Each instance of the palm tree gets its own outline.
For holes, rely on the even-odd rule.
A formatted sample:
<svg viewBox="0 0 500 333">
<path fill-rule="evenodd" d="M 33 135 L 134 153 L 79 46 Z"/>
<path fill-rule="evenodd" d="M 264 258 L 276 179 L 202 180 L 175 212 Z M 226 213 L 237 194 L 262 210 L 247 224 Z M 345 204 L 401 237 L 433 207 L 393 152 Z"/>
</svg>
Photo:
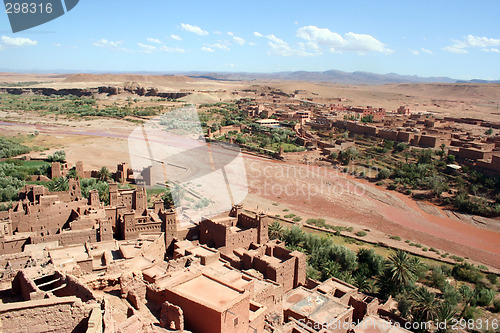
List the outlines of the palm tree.
<svg viewBox="0 0 500 333">
<path fill-rule="evenodd" d="M 415 275 L 417 279 L 426 275 L 428 268 L 421 260 L 419 257 L 410 257 L 410 266 L 414 275 Z"/>
<path fill-rule="evenodd" d="M 69 178 L 78 178 L 77 172 L 76 171 L 76 167 L 75 169 L 74 167 L 70 169 L 67 176 Z"/>
<path fill-rule="evenodd" d="M 111 174 L 107 167 L 103 166 L 98 173 L 98 178 L 100 181 L 107 182 L 111 176 Z"/>
<path fill-rule="evenodd" d="M 341 269 L 340 265 L 336 262 L 331 260 L 327 260 L 323 265 L 322 269 L 321 271 L 323 280 L 336 276 L 337 272 L 339 272 Z"/>
<path fill-rule="evenodd" d="M 366 293 L 370 292 L 370 290 L 371 286 L 367 277 L 361 274 L 358 274 L 354 276 L 354 285 L 358 288 L 360 292 Z"/>
<path fill-rule="evenodd" d="M 396 250 L 396 252 L 391 253 L 386 264 L 386 267 L 388 271 L 390 281 L 396 285 L 400 289 L 405 287 L 409 285 L 414 281 L 415 277 L 415 270 L 412 265 L 412 261 L 410 257 L 407 252 L 400 250 Z"/>
<path fill-rule="evenodd" d="M 52 185 L 50 186 L 52 191 L 67 191 L 69 187 L 68 183 L 68 179 L 65 177 L 59 177 L 54 180 L 54 179 L 51 181 Z"/>
<path fill-rule="evenodd" d="M 437 316 L 437 305 L 436 295 L 428 290 L 426 287 L 422 286 L 412 292 L 410 296 L 414 303 L 412 309 L 412 313 L 415 320 L 422 322 L 426 322 L 433 321 Z"/>
<path fill-rule="evenodd" d="M 455 306 L 445 301 L 437 308 L 436 315 L 436 322 L 439 323 L 437 326 L 436 332 L 443 333 L 449 332 L 452 324 L 452 321 L 455 316 L 457 312 Z"/>
<path fill-rule="evenodd" d="M 275 221 L 270 225 L 268 230 L 270 239 L 279 239 L 282 237 L 283 233 L 283 228 L 281 224 L 277 221 Z"/>
</svg>

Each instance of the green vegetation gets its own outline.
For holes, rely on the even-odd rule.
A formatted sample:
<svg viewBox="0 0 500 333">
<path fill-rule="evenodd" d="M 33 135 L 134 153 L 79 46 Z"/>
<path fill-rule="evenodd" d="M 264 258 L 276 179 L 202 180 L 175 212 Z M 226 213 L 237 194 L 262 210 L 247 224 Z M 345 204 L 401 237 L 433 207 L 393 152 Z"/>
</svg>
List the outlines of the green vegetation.
<svg viewBox="0 0 500 333">
<path fill-rule="evenodd" d="M 47 161 L 52 162 L 65 162 L 66 160 L 66 155 L 65 151 L 56 151 L 54 154 L 47 157 Z"/>
<path fill-rule="evenodd" d="M 27 161 L 7 159 L 7 160 L 0 162 L 0 202 L 14 201 L 18 199 L 18 190 L 23 187 L 29 179 L 29 175 L 48 175 L 50 168 L 50 164 L 42 161 Z"/>
<path fill-rule="evenodd" d="M 297 225 L 286 229 L 276 220 L 269 227 L 270 239 L 281 239 L 288 249 L 304 252 L 307 258 L 307 277 L 321 281 L 334 277 L 355 285 L 363 292 L 386 300 L 390 295 L 398 301 L 398 314 L 410 321 L 450 322 L 454 320 L 476 318 L 493 304 L 493 311 L 500 311 L 500 301 L 495 301 L 496 287 L 487 287 L 488 278 L 476 267 L 467 263 L 456 265 L 452 268 L 447 264 L 430 266 L 421 259 L 401 250 L 389 251 L 386 258 L 376 253 L 374 249 L 360 248 L 355 252 L 342 245 L 334 243 L 334 237 L 322 233 L 318 234 L 304 232 Z M 309 219 L 306 223 L 314 225 L 327 223 L 322 219 Z M 430 287 L 438 289 L 439 293 L 434 292 Z"/>
<path fill-rule="evenodd" d="M 30 153 L 31 149 L 11 139 L 3 138 L 5 137 L 0 137 L 0 158 L 7 158 L 17 156 L 23 154 Z"/>
<path fill-rule="evenodd" d="M 395 190 L 418 199 L 424 199 L 462 212 L 490 217 L 500 216 L 500 176 L 489 176 L 479 171 L 463 165 L 461 171 L 455 172 L 448 170 L 446 164 L 455 162 L 455 156 L 446 154 L 445 145 L 436 150 L 415 148 L 410 148 L 408 144 L 385 140 L 381 142 L 374 138 L 361 135 L 355 135 L 355 147 L 339 153 L 336 160 L 343 165 L 351 165 L 351 174 L 355 174 L 361 177 L 365 176 L 368 168 L 377 171 L 369 176 L 377 185 L 384 186 L 390 190 Z M 331 140 L 343 140 L 346 132 L 339 130 Z"/>
<path fill-rule="evenodd" d="M 367 232 L 363 231 L 359 231 L 355 233 L 356 236 L 363 237 L 367 235 Z"/>
<path fill-rule="evenodd" d="M 204 129 L 214 132 L 218 131 L 223 126 L 238 126 L 243 125 L 241 132 L 237 131 L 231 131 L 223 135 L 215 138 L 218 140 L 225 141 L 233 140 L 237 144 L 245 145 L 244 148 L 258 151 L 267 150 L 277 152 L 281 149 L 285 152 L 296 152 L 303 151 L 306 149 L 296 143 L 297 137 L 295 132 L 287 128 L 270 128 L 265 126 L 261 126 L 256 123 L 242 111 L 238 105 L 233 103 L 221 103 L 205 104 L 200 105 L 199 118 Z M 295 124 L 287 123 L 288 127 Z"/>
<path fill-rule="evenodd" d="M 0 110 L 9 110 L 34 111 L 43 116 L 48 114 L 65 115 L 69 117 L 103 117 L 122 118 L 128 116 L 137 116 L 141 117 L 150 116 L 155 116 L 161 114 L 165 109 L 164 105 L 142 107 L 138 106 L 133 106 L 131 101 L 125 105 L 119 105 L 116 103 L 110 106 L 100 107 L 93 97 L 79 97 L 70 95 L 66 96 L 46 96 L 18 95 L 0 94 Z"/>
</svg>

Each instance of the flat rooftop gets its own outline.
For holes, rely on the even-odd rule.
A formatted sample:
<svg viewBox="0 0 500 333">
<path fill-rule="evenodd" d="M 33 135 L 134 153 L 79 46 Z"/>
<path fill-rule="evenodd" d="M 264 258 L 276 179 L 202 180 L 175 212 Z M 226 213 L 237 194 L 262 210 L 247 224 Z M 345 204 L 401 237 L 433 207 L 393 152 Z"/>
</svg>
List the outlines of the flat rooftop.
<svg viewBox="0 0 500 333">
<path fill-rule="evenodd" d="M 353 329 L 357 333 L 409 333 L 411 332 L 401 327 L 396 326 L 385 320 L 375 316 L 367 316 Z"/>
<path fill-rule="evenodd" d="M 319 323 L 330 322 L 335 319 L 340 317 L 349 311 L 350 307 L 340 303 L 318 292 L 314 292 L 307 296 L 290 307 L 290 310 L 302 316 L 307 317 L 312 320 Z"/>
<path fill-rule="evenodd" d="M 175 292 L 178 291 L 184 296 L 188 297 L 193 300 L 201 301 L 204 304 L 216 308 L 222 308 L 227 304 L 241 296 L 242 292 L 239 291 L 204 275 L 201 275 L 197 277 L 180 284 L 171 289 Z"/>
</svg>

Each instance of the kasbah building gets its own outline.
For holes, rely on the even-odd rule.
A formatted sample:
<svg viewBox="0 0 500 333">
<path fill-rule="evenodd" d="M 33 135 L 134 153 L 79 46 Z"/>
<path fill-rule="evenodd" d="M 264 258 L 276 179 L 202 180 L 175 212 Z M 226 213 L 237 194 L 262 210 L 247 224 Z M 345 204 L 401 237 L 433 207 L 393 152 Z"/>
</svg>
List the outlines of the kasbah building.
<svg viewBox="0 0 500 333">
<path fill-rule="evenodd" d="M 126 164 L 119 164 L 113 177 L 118 181 L 109 185 L 109 206 L 100 201 L 98 190 L 91 190 L 88 199 L 83 198 L 78 178 L 69 180 L 69 191 L 51 192 L 41 185 L 26 185 L 19 193 L 20 200 L 8 211 L 0 212 L 0 277 L 2 283 L 0 319 L 2 332 L 259 332 L 339 332 L 409 332 L 404 329 L 405 320 L 395 315 L 376 298 L 363 294 L 355 287 L 335 278 L 321 282 L 306 278 L 306 254 L 288 250 L 281 241 L 268 239 L 269 218 L 265 213 L 249 211 L 240 205 L 234 205 L 230 212 L 182 227 L 174 210 L 165 209 L 161 201 L 156 201 L 148 208 L 146 190 L 140 186 L 130 189 L 120 189 L 117 184 L 130 179 L 131 171 Z M 54 163 L 52 177 L 67 174 L 68 166 Z M 85 171 L 82 163 L 78 161 L 76 171 L 82 177 L 91 177 L 94 173 Z"/>
</svg>

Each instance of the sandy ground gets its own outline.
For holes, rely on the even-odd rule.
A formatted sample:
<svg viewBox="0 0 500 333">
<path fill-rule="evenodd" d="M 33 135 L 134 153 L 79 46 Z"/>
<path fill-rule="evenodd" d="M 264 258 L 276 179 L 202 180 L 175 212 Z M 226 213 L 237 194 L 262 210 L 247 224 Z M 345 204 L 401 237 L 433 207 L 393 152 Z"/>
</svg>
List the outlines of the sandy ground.
<svg viewBox="0 0 500 333">
<path fill-rule="evenodd" d="M 332 168 L 301 165 L 249 157 L 247 161 L 247 170 L 249 182 L 249 193 L 254 196 L 248 201 L 255 206 L 261 204 L 260 209 L 267 210 L 272 215 L 278 214 L 285 215 L 280 207 L 272 206 L 272 202 L 292 208 L 304 218 L 326 218 L 328 222 L 337 225 L 352 226 L 358 229 L 367 228 L 381 232 L 381 236 L 388 235 L 396 235 L 428 247 L 433 247 L 457 255 L 500 268 L 500 233 L 498 229 L 499 220 L 487 219 L 491 226 L 483 229 L 484 225 L 467 223 L 455 217 L 450 217 L 439 207 L 433 206 L 433 214 L 426 212 L 412 199 L 397 192 L 389 191 L 365 181 L 343 174 Z M 267 204 L 257 198 L 270 200 Z M 386 237 L 381 237 L 385 242 Z"/>
<path fill-rule="evenodd" d="M 456 84 L 452 83 L 412 84 L 358 85 L 348 85 L 320 82 L 286 81 L 223 81 L 189 77 L 180 75 L 176 76 L 155 75 L 113 74 L 94 75 L 90 74 L 34 74 L 0 73 L 0 82 L 44 82 L 32 86 L 37 87 L 48 87 L 57 89 L 66 88 L 93 88 L 105 85 L 109 85 L 122 87 L 129 83 L 138 84 L 144 87 L 155 87 L 162 91 L 198 91 L 191 96 L 186 97 L 186 101 L 192 103 L 209 103 L 229 100 L 234 97 L 230 91 L 256 88 L 256 85 L 267 86 L 280 89 L 287 93 L 292 93 L 296 90 L 304 90 L 307 92 L 300 98 L 311 97 L 336 98 L 340 97 L 349 100 L 343 104 L 358 106 L 367 106 L 382 107 L 389 111 L 395 110 L 402 105 L 408 105 L 412 111 L 430 111 L 442 116 L 471 117 L 493 121 L 500 121 L 500 84 Z"/>
<path fill-rule="evenodd" d="M 342 174 L 331 168 L 301 165 L 302 159 L 285 163 L 249 156 L 245 159 L 250 193 L 245 203 L 273 214 L 283 214 L 281 207 L 285 205 L 305 218 L 326 218 L 329 223 L 370 229 L 370 236 L 387 240 L 387 235 L 396 235 L 408 240 L 500 268 L 500 233 L 498 221 L 485 220 L 452 214 L 431 205 L 421 204 L 401 194 L 383 189 L 365 181 Z M 50 147 L 48 151 L 32 153 L 34 155 L 49 154 L 64 147 L 70 165 L 83 160 L 86 169 L 100 169 L 103 165 L 115 171 L 117 163 L 129 161 L 127 136 L 139 125 L 116 119 L 101 119 L 97 121 L 67 120 L 63 118 L 28 116 L 14 112 L 0 112 L 0 134 L 9 136 L 33 134 L 36 130 L 40 134 L 31 139 L 27 144 Z M 428 109 L 442 111 L 458 116 L 476 116 L 491 120 L 499 119 L 493 106 L 500 101 L 500 90 L 497 85 L 483 85 L 480 90 L 476 85 L 397 85 L 371 86 L 346 86 L 323 83 L 298 82 L 268 82 L 264 84 L 292 93 L 294 89 L 302 89 L 327 97 L 343 97 L 349 99 L 351 105 L 370 105 L 394 109 L 403 104 L 418 104 L 423 112 Z M 124 78 L 108 77 L 86 77 L 67 82 L 66 77 L 53 76 L 44 78 L 56 87 L 103 85 L 113 80 L 141 81 L 174 89 L 211 89 L 210 99 L 228 98 L 224 89 L 241 89 L 256 84 L 256 82 L 216 82 L 179 77 L 175 79 L 141 77 L 133 76 Z M 43 81 L 43 76 L 19 75 L 14 79 L 24 81 Z M 3 75 L 0 81 L 8 81 L 8 75 Z M 199 100 L 205 97 L 198 94 L 192 97 Z M 280 202 L 280 207 L 271 204 Z"/>
<path fill-rule="evenodd" d="M 388 235 L 396 235 L 408 240 L 464 257 L 468 257 L 475 261 L 500 268 L 500 233 L 497 225 L 491 225 L 491 218 L 486 223 L 467 223 L 437 207 L 419 204 L 410 198 L 399 193 L 385 190 L 366 181 L 343 174 L 332 168 L 321 167 L 290 162 L 286 163 L 248 155 L 245 159 L 249 188 L 249 195 L 245 202 L 253 208 L 266 211 L 271 215 L 280 214 L 285 215 L 280 208 L 285 205 L 304 218 L 326 218 L 328 222 L 337 225 L 353 226 L 358 230 L 369 228 L 374 238 L 378 231 L 378 236 L 386 242 Z M 41 142 L 52 139 L 58 147 L 45 152 L 47 154 L 63 146 L 71 165 L 79 160 L 83 161 L 86 169 L 98 169 L 104 165 L 112 170 L 116 169 L 117 162 L 129 162 L 127 138 L 129 133 L 136 125 L 113 120 L 93 122 L 89 127 L 86 122 L 67 126 L 58 126 L 40 123 L 33 125 L 19 124 L 9 125 L 1 124 L 2 132 L 8 135 L 33 133 L 36 128 L 40 133 L 36 139 Z M 273 206 L 272 203 L 280 203 L 280 207 Z M 401 242 L 400 246 L 408 246 Z"/>
</svg>

